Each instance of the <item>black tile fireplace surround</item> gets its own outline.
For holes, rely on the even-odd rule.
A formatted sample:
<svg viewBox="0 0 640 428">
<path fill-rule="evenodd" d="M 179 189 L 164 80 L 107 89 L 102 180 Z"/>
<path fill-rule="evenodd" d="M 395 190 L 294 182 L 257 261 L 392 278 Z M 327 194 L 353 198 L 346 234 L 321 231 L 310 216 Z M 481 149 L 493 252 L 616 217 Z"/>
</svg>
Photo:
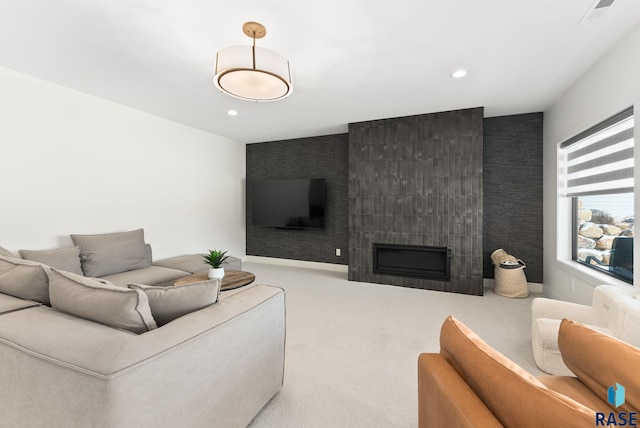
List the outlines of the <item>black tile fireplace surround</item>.
<svg viewBox="0 0 640 428">
<path fill-rule="evenodd" d="M 447 247 L 419 246 L 373 243 L 373 261 L 372 265 L 374 274 L 402 276 L 437 280 L 444 281 L 450 281 L 451 261 L 451 248 Z"/>
<path fill-rule="evenodd" d="M 483 108 L 470 109 L 349 124 L 349 280 L 476 295 L 483 294 L 483 217 Z M 441 259 L 450 263 L 448 275 L 445 268 L 434 269 L 428 265 L 421 273 L 432 277 L 418 276 L 415 267 L 405 266 L 383 273 L 373 267 L 373 243 L 411 246 L 444 247 L 450 256 Z M 385 254 L 383 258 L 397 261 L 395 255 Z M 425 261 L 413 260 L 423 266 Z M 412 259 L 419 253 L 411 253 Z"/>
</svg>

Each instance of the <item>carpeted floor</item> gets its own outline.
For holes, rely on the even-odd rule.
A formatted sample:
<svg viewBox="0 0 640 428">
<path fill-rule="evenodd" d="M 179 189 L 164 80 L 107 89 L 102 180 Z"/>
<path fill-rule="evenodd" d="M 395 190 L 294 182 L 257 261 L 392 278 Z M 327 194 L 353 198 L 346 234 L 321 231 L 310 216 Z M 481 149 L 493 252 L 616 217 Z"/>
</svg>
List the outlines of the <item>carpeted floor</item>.
<svg viewBox="0 0 640 428">
<path fill-rule="evenodd" d="M 439 330 L 444 319 L 450 314 L 461 320 L 492 346 L 534 375 L 540 374 L 533 361 L 530 331 L 530 308 L 533 295 L 525 299 L 510 299 L 499 296 L 487 288 L 483 297 L 346 281 L 346 273 L 246 262 L 242 269 L 256 273 L 256 283 L 274 285 L 286 289 L 287 311 L 287 337 L 284 387 L 251 423 L 251 428 L 320 427 L 417 427 L 417 356 L 423 352 L 439 352 Z"/>
</svg>

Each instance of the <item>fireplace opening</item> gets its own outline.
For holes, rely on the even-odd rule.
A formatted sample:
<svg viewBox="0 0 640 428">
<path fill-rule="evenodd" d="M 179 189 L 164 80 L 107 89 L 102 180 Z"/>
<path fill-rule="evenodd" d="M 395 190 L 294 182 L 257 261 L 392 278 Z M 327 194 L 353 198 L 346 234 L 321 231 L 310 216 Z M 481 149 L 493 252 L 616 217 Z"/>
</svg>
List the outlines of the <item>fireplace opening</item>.
<svg viewBox="0 0 640 428">
<path fill-rule="evenodd" d="M 451 247 L 416 246 L 412 245 L 382 244 L 373 243 L 373 273 L 377 274 L 403 276 L 438 280 L 445 281 L 450 281 L 451 252 Z"/>
</svg>

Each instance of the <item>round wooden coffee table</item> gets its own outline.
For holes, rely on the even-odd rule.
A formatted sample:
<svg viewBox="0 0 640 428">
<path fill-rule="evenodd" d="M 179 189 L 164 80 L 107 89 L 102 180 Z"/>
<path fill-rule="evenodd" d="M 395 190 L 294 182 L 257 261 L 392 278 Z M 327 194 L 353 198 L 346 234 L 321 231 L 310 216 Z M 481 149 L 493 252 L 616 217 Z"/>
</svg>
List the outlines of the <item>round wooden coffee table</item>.
<svg viewBox="0 0 640 428">
<path fill-rule="evenodd" d="M 244 271 L 229 270 L 225 270 L 225 275 L 221 282 L 221 291 L 225 291 L 235 289 L 252 283 L 255 279 L 255 275 L 252 273 Z M 186 276 L 179 279 L 174 282 L 174 286 L 180 286 L 196 282 L 208 280 L 208 272 L 205 271 Z"/>
</svg>

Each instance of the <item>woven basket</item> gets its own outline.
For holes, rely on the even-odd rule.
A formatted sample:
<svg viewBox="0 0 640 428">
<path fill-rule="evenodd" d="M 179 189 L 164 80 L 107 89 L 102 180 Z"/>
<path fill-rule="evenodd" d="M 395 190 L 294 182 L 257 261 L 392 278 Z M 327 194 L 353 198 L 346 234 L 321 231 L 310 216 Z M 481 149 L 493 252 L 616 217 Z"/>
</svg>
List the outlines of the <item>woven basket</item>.
<svg viewBox="0 0 640 428">
<path fill-rule="evenodd" d="M 507 253 L 502 249 L 497 249 L 490 255 L 492 262 L 495 266 L 499 266 L 502 262 L 506 261 L 510 261 L 517 262 L 517 259 L 513 256 Z"/>
<path fill-rule="evenodd" d="M 494 292 L 502 296 L 512 298 L 522 298 L 527 297 L 529 293 L 526 278 L 524 271 L 525 265 L 521 260 L 516 260 L 520 265 L 520 267 L 514 268 L 502 268 L 499 264 L 495 266 L 494 275 Z"/>
</svg>

